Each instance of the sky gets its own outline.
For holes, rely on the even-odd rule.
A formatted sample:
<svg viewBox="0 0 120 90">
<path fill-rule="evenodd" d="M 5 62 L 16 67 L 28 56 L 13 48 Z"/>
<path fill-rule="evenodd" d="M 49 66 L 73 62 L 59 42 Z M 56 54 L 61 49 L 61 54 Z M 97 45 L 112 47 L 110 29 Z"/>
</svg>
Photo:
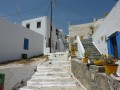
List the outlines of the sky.
<svg viewBox="0 0 120 90">
<path fill-rule="evenodd" d="M 64 33 L 67 34 L 68 34 L 68 26 L 70 21 L 72 25 L 79 24 L 87 23 L 92 22 L 94 17 L 98 18 L 96 19 L 103 18 L 105 14 L 110 12 L 113 7 L 114 7 L 117 2 L 114 0 L 56 0 L 56 5 L 54 2 L 53 5 L 53 22 L 58 29 L 63 29 Z M 39 17 L 46 16 L 50 17 L 50 0 L 1 0 L 0 5 L 0 17 L 4 18 L 12 22 L 17 22 L 15 23 L 21 24 L 21 21 L 25 20 Z"/>
</svg>

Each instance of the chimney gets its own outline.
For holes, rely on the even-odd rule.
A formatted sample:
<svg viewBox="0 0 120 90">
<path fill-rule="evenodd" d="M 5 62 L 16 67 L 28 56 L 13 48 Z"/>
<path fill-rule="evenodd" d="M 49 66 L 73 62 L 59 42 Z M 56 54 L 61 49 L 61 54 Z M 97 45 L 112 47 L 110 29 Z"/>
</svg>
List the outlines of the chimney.
<svg viewBox="0 0 120 90">
<path fill-rule="evenodd" d="M 93 22 L 96 22 L 97 21 L 96 17 L 94 17 Z"/>
</svg>

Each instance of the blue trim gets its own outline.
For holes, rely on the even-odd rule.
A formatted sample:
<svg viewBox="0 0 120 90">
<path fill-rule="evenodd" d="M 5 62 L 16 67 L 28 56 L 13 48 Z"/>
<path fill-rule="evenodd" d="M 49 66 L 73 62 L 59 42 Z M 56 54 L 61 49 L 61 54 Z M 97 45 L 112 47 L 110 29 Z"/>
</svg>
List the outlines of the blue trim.
<svg viewBox="0 0 120 90">
<path fill-rule="evenodd" d="M 24 49 L 27 50 L 29 49 L 29 40 L 25 38 L 24 39 Z"/>
<path fill-rule="evenodd" d="M 112 55 L 114 58 L 114 52 L 112 42 L 111 38 L 109 38 L 107 44 L 108 42 L 107 46 L 108 44 L 108 54 Z"/>
<path fill-rule="evenodd" d="M 116 37 L 117 46 L 118 52 L 118 57 L 120 60 L 120 32 L 117 32 Z"/>
</svg>

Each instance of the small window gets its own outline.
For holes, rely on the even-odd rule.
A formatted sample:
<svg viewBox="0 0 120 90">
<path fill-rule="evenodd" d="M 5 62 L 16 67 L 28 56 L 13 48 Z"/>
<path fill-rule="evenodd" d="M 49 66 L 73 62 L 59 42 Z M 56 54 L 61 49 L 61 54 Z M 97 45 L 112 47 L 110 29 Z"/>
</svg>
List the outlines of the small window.
<svg viewBox="0 0 120 90">
<path fill-rule="evenodd" d="M 40 28 L 41 26 L 41 22 L 37 22 L 37 28 Z"/>
<path fill-rule="evenodd" d="M 26 28 L 30 29 L 30 24 L 26 24 Z"/>
<path fill-rule="evenodd" d="M 25 38 L 24 39 L 24 49 L 27 50 L 29 49 L 29 40 Z"/>
</svg>

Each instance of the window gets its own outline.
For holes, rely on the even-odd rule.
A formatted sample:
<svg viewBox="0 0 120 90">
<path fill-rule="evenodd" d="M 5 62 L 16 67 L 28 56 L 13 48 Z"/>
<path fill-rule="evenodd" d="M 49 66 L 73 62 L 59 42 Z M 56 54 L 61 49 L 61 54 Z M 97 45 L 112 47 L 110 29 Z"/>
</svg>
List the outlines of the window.
<svg viewBox="0 0 120 90">
<path fill-rule="evenodd" d="M 41 26 L 41 22 L 37 22 L 37 28 L 40 28 Z"/>
<path fill-rule="evenodd" d="M 30 29 L 30 24 L 26 24 L 26 28 Z"/>
<path fill-rule="evenodd" d="M 29 49 L 29 40 L 25 38 L 24 39 L 24 49 L 27 50 Z"/>
</svg>

